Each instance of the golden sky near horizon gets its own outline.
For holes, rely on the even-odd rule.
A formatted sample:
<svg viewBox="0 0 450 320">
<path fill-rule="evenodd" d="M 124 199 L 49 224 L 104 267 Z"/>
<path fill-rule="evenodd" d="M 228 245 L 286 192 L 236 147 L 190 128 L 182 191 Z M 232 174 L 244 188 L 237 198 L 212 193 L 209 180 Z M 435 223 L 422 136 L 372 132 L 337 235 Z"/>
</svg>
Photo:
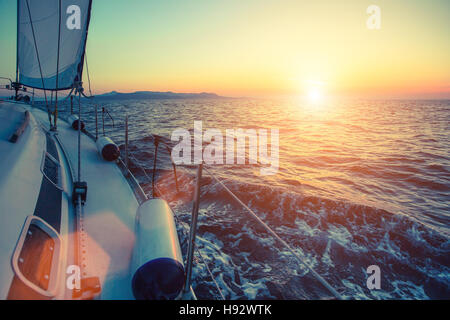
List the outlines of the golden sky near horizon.
<svg viewBox="0 0 450 320">
<path fill-rule="evenodd" d="M 155 1 L 133 0 L 129 1 L 94 1 L 87 50 L 90 74 L 95 92 L 147 90 L 185 92 L 214 92 L 222 95 L 241 96 L 262 96 L 303 94 L 313 87 L 319 87 L 327 95 L 369 97 L 425 95 L 450 98 L 450 0 L 369 0 L 315 1 L 285 0 L 173 1 Z M 9 44 L 6 62 L 12 62 L 11 66 L 0 62 L 0 73 L 13 73 L 15 64 L 15 38 L 2 30 L 0 39 Z M 365 11 L 372 3 L 381 7 L 381 30 L 369 30 L 365 24 L 369 16 Z M 8 9 L 14 13 L 14 1 L 0 1 L 0 19 Z M 16 20 L 8 16 L 6 20 Z"/>
</svg>

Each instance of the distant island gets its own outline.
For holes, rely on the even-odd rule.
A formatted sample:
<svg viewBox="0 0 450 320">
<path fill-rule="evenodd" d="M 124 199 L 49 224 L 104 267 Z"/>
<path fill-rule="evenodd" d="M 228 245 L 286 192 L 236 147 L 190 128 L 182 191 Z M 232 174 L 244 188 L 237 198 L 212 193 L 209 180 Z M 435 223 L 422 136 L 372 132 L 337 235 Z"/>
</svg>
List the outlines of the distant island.
<svg viewBox="0 0 450 320">
<path fill-rule="evenodd" d="M 206 92 L 198 93 L 181 93 L 167 92 L 145 91 L 139 91 L 131 93 L 122 93 L 114 91 L 107 93 L 94 96 L 98 99 L 119 100 L 125 100 L 156 99 L 215 99 L 228 98 L 226 97 L 220 96 L 214 93 L 204 93 Z"/>
</svg>

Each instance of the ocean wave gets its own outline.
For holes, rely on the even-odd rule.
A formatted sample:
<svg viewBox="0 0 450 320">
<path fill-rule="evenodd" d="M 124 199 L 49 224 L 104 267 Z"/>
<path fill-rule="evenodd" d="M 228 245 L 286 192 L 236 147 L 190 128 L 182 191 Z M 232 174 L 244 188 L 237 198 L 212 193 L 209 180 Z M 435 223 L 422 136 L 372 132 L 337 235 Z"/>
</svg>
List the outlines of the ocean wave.
<svg viewBox="0 0 450 320">
<path fill-rule="evenodd" d="M 230 101 L 133 101 L 104 103 L 115 119 L 115 128 L 107 120 L 105 132 L 124 148 L 124 115 L 129 114 L 130 168 L 147 193 L 151 195 L 154 160 L 154 141 L 150 134 L 158 134 L 167 138 L 176 127 L 192 128 L 194 120 L 204 120 L 207 128 L 280 128 L 280 169 L 277 176 L 262 179 L 251 166 L 224 166 L 213 170 L 235 194 L 275 231 L 309 264 L 345 297 L 356 299 L 444 299 L 450 298 L 449 163 L 449 102 L 392 101 L 354 102 L 329 106 L 325 113 L 303 110 L 302 106 L 266 100 L 237 99 Z M 201 256 L 196 256 L 194 272 L 194 286 L 199 299 L 221 298 L 206 269 L 205 260 L 226 299 L 324 299 L 332 297 L 323 286 L 260 226 L 206 173 L 202 181 L 202 192 L 197 243 Z M 160 146 L 154 175 L 158 195 L 168 200 L 176 215 L 182 249 L 186 254 L 194 183 L 194 169 L 177 168 L 177 185 L 168 150 Z M 366 268 L 374 263 L 381 268 L 381 290 L 369 290 L 366 286 Z M 95 115 L 92 106 L 83 110 L 87 128 L 95 132 Z M 60 113 L 68 112 L 68 106 L 61 105 Z"/>
<path fill-rule="evenodd" d="M 247 204 L 310 264 L 345 296 L 357 299 L 364 298 L 379 299 L 383 298 L 400 299 L 445 298 L 450 294 L 449 260 L 450 238 L 404 214 L 398 214 L 368 206 L 289 192 L 280 188 L 249 184 L 234 180 L 227 180 L 226 185 Z M 242 299 L 252 298 L 271 299 L 321 298 L 331 296 L 302 266 L 297 264 L 290 254 L 248 216 L 219 185 L 213 183 L 212 179 L 204 179 L 198 234 L 200 251 L 223 285 L 227 298 Z M 165 194 L 184 224 L 181 238 L 186 240 L 190 213 L 191 197 L 187 196 L 193 194 L 193 174 L 180 174 L 184 197 L 174 192 Z M 365 269 L 373 264 L 380 266 L 383 274 L 382 291 L 373 292 L 365 287 L 366 276 Z M 199 298 L 217 297 L 217 292 L 199 263 L 200 272 L 195 274 L 195 282 L 200 285 Z M 172 178 L 168 176 L 158 182 L 164 190 L 174 190 Z M 240 285 L 236 281 L 236 269 L 240 277 Z"/>
</svg>

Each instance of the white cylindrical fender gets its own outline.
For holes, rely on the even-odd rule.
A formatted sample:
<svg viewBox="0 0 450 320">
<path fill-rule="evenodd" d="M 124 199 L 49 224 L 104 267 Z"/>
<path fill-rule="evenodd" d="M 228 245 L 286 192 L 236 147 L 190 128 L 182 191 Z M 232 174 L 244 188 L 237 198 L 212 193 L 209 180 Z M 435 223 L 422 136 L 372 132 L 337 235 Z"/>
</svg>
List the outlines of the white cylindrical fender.
<svg viewBox="0 0 450 320">
<path fill-rule="evenodd" d="M 97 139 L 96 143 L 98 151 L 103 158 L 107 161 L 113 161 L 117 160 L 120 155 L 120 150 L 119 148 L 110 138 L 106 137 L 101 137 Z"/>
<path fill-rule="evenodd" d="M 135 298 L 140 300 L 145 299 L 158 300 L 175 299 L 183 289 L 185 280 L 184 266 L 178 237 L 172 211 L 165 200 L 161 199 L 151 199 L 140 205 L 137 211 L 135 231 L 136 238 L 132 262 L 132 288 Z"/>
<path fill-rule="evenodd" d="M 78 130 L 79 117 L 77 115 L 73 114 L 69 116 L 67 120 L 70 125 L 74 130 Z M 81 129 L 84 130 L 85 126 L 84 122 L 82 120 L 81 122 Z"/>
</svg>

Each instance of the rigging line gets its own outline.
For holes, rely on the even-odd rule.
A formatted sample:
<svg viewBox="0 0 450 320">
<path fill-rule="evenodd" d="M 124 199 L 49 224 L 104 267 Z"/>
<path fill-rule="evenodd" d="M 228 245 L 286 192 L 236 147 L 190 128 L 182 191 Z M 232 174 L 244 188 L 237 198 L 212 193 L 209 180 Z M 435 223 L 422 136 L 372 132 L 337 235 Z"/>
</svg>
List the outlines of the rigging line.
<svg viewBox="0 0 450 320">
<path fill-rule="evenodd" d="M 0 77 L 0 79 L 2 79 L 10 81 L 11 84 L 12 82 L 12 80 L 10 78 L 4 77 Z"/>
<path fill-rule="evenodd" d="M 200 260 L 201 258 L 203 264 L 205 265 L 211 279 L 215 285 L 217 290 L 219 293 L 222 299 L 222 300 L 226 300 L 224 295 L 213 275 L 212 272 L 209 267 L 199 249 L 196 246 L 196 251 L 200 257 Z"/>
<path fill-rule="evenodd" d="M 59 70 L 60 50 L 60 45 L 61 25 L 61 0 L 59 0 L 59 15 L 58 34 L 57 55 L 56 77 L 56 85 L 55 98 L 54 119 L 54 125 L 55 129 L 57 127 L 58 107 L 58 99 L 59 79 Z"/>
<path fill-rule="evenodd" d="M 165 144 L 163 142 L 163 145 L 165 145 L 169 155 L 172 165 L 174 176 L 176 188 L 177 193 L 179 192 L 179 188 L 177 174 L 175 161 L 174 163 L 171 152 L 171 148 Z"/>
<path fill-rule="evenodd" d="M 88 80 L 89 93 L 92 98 L 93 96 L 92 97 L 91 86 L 90 77 L 89 70 L 87 56 L 86 50 L 85 49 L 85 53 L 84 57 L 85 55 L 86 68 Z"/>
<path fill-rule="evenodd" d="M 155 147 L 154 156 L 153 164 L 152 181 L 152 195 L 154 199 L 155 197 L 155 178 L 157 159 L 157 157 L 158 147 L 159 143 L 157 139 L 154 143 Z"/>
<path fill-rule="evenodd" d="M 195 249 L 198 255 L 199 255 L 202 262 L 205 266 L 209 275 L 215 286 L 220 295 L 222 300 L 226 300 L 224 295 L 219 285 L 215 279 L 212 273 L 201 252 L 197 246 L 196 245 Z M 178 215 L 174 213 L 174 217 L 177 224 L 178 225 L 185 231 L 187 231 L 183 224 L 181 224 L 179 219 Z"/>
<path fill-rule="evenodd" d="M 78 182 L 81 182 L 81 93 L 82 92 L 78 91 L 78 108 L 79 106 L 78 115 Z"/>
<path fill-rule="evenodd" d="M 19 22 L 20 8 L 19 1 L 17 1 L 17 26 L 16 45 L 16 84 L 18 83 L 19 71 Z M 18 91 L 15 87 L 15 98 L 17 101 L 18 95 Z M 12 80 L 11 83 L 12 85 Z"/>
<path fill-rule="evenodd" d="M 220 184 L 216 182 L 215 184 L 209 186 L 208 189 L 205 189 L 207 190 L 202 192 L 203 195 L 207 195 L 210 191 L 213 191 L 211 190 Z M 230 179 L 228 178 L 225 179 L 221 181 L 224 182 L 225 182 Z"/>
<path fill-rule="evenodd" d="M 20 10 L 19 1 L 17 1 L 17 26 L 16 45 L 16 83 L 18 82 L 19 68 L 19 57 L 18 59 L 19 53 L 18 47 L 19 45 L 19 22 Z"/>
<path fill-rule="evenodd" d="M 36 55 L 39 67 L 40 75 L 43 89 L 45 98 L 45 100 L 50 127 L 52 126 L 51 117 L 47 97 L 42 70 L 37 44 L 35 34 L 31 13 L 28 0 L 26 0 L 28 15 L 29 15 L 30 23 L 31 28 L 33 37 Z"/>
<path fill-rule="evenodd" d="M 145 169 L 139 164 L 139 160 L 130 152 L 129 153 L 130 157 L 134 160 L 134 164 L 143 172 L 149 182 L 150 181 L 153 180 L 150 177 L 147 173 Z M 154 185 L 155 189 L 159 195 L 162 195 L 162 193 L 161 191 L 157 185 Z"/>
<path fill-rule="evenodd" d="M 213 179 L 217 181 L 227 192 L 230 195 L 234 198 L 234 200 L 244 207 L 249 214 L 263 227 L 289 251 L 290 251 L 298 262 L 306 267 L 318 281 L 332 293 L 337 299 L 344 300 L 343 296 L 339 293 L 321 276 L 307 263 L 293 250 L 287 242 L 286 242 L 262 220 L 256 215 L 252 209 L 251 209 L 244 203 L 220 180 L 205 167 L 204 166 L 205 171 L 209 173 Z"/>
<path fill-rule="evenodd" d="M 66 97 L 59 101 L 61 102 L 61 103 L 67 100 L 72 94 L 75 88 L 72 88 L 71 90 Z"/>
</svg>

